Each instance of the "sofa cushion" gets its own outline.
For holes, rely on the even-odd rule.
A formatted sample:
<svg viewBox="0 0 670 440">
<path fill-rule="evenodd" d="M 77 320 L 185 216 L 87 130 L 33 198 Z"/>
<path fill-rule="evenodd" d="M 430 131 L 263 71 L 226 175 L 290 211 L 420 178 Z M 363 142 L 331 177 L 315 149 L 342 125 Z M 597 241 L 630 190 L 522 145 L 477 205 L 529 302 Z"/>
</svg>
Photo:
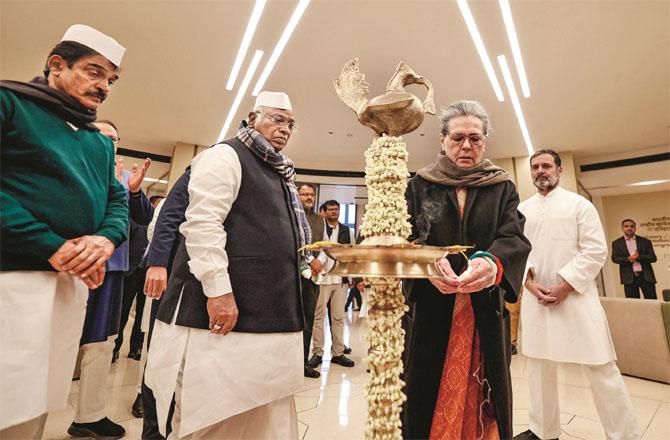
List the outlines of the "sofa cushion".
<svg viewBox="0 0 670 440">
<path fill-rule="evenodd" d="M 611 298 L 601 297 L 601 303 L 606 313 L 617 356 L 617 364 L 622 373 L 643 378 L 670 383 L 670 304 L 655 300 L 648 300 L 624 298 Z"/>
</svg>

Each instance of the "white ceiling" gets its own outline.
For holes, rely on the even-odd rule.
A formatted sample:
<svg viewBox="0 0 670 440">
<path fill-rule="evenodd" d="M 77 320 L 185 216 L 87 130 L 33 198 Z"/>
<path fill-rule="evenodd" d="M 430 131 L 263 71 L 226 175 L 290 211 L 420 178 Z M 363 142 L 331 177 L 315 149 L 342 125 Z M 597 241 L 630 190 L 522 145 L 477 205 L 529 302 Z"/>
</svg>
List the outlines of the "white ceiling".
<svg viewBox="0 0 670 440">
<path fill-rule="evenodd" d="M 123 147 L 169 155 L 176 141 L 205 145 L 215 142 L 237 89 L 226 92 L 225 85 L 254 2 L 250 1 L 1 1 L 0 76 L 4 79 L 28 79 L 40 73 L 47 54 L 71 23 L 86 23 L 108 33 L 128 48 L 120 80 L 99 114 L 119 124 Z M 489 158 L 526 155 L 526 149 L 509 100 L 498 103 L 454 1 L 367 1 L 313 0 L 266 84 L 268 90 L 286 90 L 290 95 L 301 130 L 293 137 L 286 152 L 301 168 L 363 170 L 363 152 L 374 136 L 373 131 L 359 125 L 350 109 L 340 102 L 331 84 L 345 62 L 356 55 L 370 85 L 371 96 L 381 93 L 400 59 L 433 82 L 438 105 L 462 98 L 481 100 L 489 110 L 496 133 L 487 146 Z M 521 102 L 535 147 L 550 146 L 579 155 L 640 149 L 669 144 L 670 104 L 670 1 L 511 1 L 511 5 L 532 94 Z M 297 1 L 269 0 L 236 85 L 240 83 L 255 48 L 266 51 L 256 76 L 260 74 Z M 505 53 L 516 76 L 498 4 L 493 1 L 470 1 L 471 7 L 498 76 L 502 80 L 495 56 Z M 436 117 L 429 116 L 416 132 L 405 136 L 410 154 L 410 170 L 432 161 L 438 149 Z M 237 119 L 243 118 L 254 102 L 249 92 L 241 105 Z M 412 88 L 423 100 L 424 88 Z"/>
</svg>

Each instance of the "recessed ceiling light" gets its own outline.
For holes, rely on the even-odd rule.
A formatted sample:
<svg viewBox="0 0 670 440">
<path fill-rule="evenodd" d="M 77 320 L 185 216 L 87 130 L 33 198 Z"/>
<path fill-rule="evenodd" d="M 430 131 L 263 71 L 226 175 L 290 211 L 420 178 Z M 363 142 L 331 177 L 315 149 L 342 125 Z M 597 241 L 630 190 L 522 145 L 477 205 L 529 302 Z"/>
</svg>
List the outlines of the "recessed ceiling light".
<svg viewBox="0 0 670 440">
<path fill-rule="evenodd" d="M 499 0 L 500 7 L 513 57 L 519 78 L 523 96 L 527 98 L 530 97 L 530 92 L 527 77 L 522 58 L 517 35 L 514 24 L 509 0 Z"/>
<path fill-rule="evenodd" d="M 238 109 L 242 99 L 246 93 L 252 78 L 257 68 L 263 53 L 261 50 L 256 50 L 253 58 L 247 70 L 244 78 L 236 95 L 220 133 L 216 143 L 222 142 L 225 138 L 227 132 Z"/>
<path fill-rule="evenodd" d="M 475 45 L 477 51 L 484 66 L 487 75 L 495 92 L 496 97 L 500 102 L 504 102 L 504 96 L 502 90 L 487 52 L 471 11 L 467 2 L 467 0 L 457 0 L 458 5 L 472 39 Z"/>
<path fill-rule="evenodd" d="M 256 0 L 256 2 L 249 20 L 234 63 L 226 86 L 226 90 L 232 90 L 233 88 L 249 46 L 256 29 L 263 10 L 266 4 L 266 0 Z"/>
<path fill-rule="evenodd" d="M 497 58 L 502 72 L 504 81 L 506 85 L 515 113 L 517 117 L 518 121 L 529 155 L 533 155 L 534 150 L 520 104 L 519 100 L 508 64 L 504 55 L 499 55 Z"/>
<path fill-rule="evenodd" d="M 261 91 L 266 81 L 273 69 L 277 61 L 281 55 L 287 43 L 311 0 L 300 0 L 289 21 L 274 49 L 252 92 L 252 96 L 257 96 Z"/>
</svg>

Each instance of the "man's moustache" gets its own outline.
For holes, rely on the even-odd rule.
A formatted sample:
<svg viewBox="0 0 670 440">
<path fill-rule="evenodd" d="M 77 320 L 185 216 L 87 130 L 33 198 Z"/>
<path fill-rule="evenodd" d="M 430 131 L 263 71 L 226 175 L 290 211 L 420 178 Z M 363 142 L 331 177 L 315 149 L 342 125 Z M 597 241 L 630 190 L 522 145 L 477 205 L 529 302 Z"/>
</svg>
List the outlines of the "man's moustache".
<svg viewBox="0 0 670 440">
<path fill-rule="evenodd" d="M 85 95 L 89 96 L 93 96 L 97 97 L 102 101 L 100 102 L 104 102 L 105 99 L 106 101 L 107 96 L 105 93 L 101 92 L 98 92 L 94 93 L 88 93 Z"/>
</svg>

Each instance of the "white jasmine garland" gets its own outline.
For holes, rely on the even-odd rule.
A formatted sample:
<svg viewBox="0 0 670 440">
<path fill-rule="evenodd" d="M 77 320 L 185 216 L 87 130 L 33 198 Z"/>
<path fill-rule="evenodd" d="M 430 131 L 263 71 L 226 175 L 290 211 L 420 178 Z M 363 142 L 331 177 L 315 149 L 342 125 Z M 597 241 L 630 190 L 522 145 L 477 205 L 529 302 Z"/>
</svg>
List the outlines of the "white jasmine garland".
<svg viewBox="0 0 670 440">
<path fill-rule="evenodd" d="M 370 379 L 365 388 L 368 404 L 368 414 L 365 435 L 367 439 L 378 439 L 401 440 L 401 424 L 400 415 L 403 403 L 407 399 L 402 391 L 405 383 L 399 379 L 403 369 L 401 357 L 404 344 L 404 331 L 401 325 L 401 319 L 406 309 L 399 279 L 369 279 L 374 286 L 369 296 L 368 333 L 366 337 L 370 347 L 366 361 L 370 369 Z M 402 138 L 383 136 L 374 140 L 366 152 L 366 183 L 368 190 L 368 201 L 361 231 L 364 236 L 390 235 L 408 237 L 411 231 L 405 198 L 405 192 L 409 175 L 407 167 L 408 152 Z"/>
</svg>

